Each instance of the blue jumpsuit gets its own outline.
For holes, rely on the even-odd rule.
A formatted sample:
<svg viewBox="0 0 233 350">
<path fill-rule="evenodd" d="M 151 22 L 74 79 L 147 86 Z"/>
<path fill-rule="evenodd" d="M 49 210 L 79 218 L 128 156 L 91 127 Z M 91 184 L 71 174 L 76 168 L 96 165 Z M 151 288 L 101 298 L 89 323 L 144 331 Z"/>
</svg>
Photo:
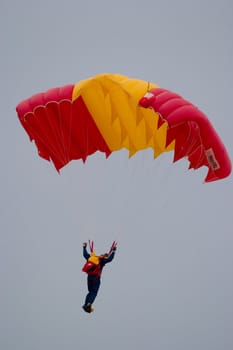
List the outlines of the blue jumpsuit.
<svg viewBox="0 0 233 350">
<path fill-rule="evenodd" d="M 114 257 L 115 253 L 115 250 L 113 250 L 107 258 L 104 258 L 100 260 L 100 273 L 97 275 L 88 275 L 87 280 L 88 293 L 85 299 L 85 305 L 89 304 L 93 304 L 94 301 L 97 295 L 101 282 L 101 274 L 102 270 L 106 263 L 108 263 L 112 261 Z M 88 260 L 90 256 L 90 255 L 87 251 L 86 247 L 83 247 L 83 255 L 86 260 Z"/>
</svg>

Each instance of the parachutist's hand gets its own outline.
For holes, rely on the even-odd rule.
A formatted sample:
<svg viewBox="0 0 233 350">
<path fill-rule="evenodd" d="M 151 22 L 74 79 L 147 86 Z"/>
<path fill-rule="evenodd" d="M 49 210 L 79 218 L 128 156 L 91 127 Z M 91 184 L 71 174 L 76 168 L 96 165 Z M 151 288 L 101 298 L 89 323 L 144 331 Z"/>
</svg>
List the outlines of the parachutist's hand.
<svg viewBox="0 0 233 350">
<path fill-rule="evenodd" d="M 117 249 L 117 248 L 116 245 L 112 250 L 114 253 Z"/>
<path fill-rule="evenodd" d="M 86 248 L 87 247 L 87 243 L 85 241 L 83 244 L 83 248 Z"/>
</svg>

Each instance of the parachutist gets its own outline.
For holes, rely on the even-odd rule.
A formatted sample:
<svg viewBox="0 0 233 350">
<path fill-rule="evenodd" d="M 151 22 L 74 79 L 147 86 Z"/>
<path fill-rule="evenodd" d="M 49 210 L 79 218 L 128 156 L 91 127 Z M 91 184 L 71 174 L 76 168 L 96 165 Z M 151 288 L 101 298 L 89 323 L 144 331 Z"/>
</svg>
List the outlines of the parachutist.
<svg viewBox="0 0 233 350">
<path fill-rule="evenodd" d="M 86 295 L 85 302 L 83 308 L 85 312 L 90 313 L 94 311 L 92 304 L 95 300 L 99 290 L 101 282 L 101 276 L 103 268 L 106 264 L 112 261 L 115 255 L 117 243 L 114 241 L 110 249 L 109 253 L 107 253 L 97 256 L 94 251 L 93 241 L 91 242 L 89 241 L 90 250 L 90 254 L 88 253 L 87 248 L 87 243 L 83 243 L 83 257 L 87 260 L 85 264 L 82 269 L 82 271 L 87 273 L 87 280 L 88 294 Z"/>
</svg>

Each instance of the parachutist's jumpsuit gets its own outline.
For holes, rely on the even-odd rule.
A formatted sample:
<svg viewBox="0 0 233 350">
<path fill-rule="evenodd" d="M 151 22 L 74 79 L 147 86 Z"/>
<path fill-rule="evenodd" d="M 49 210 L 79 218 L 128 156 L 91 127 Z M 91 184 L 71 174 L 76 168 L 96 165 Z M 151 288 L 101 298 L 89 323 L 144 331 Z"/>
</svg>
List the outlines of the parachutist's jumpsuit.
<svg viewBox="0 0 233 350">
<path fill-rule="evenodd" d="M 115 253 L 115 250 L 113 250 L 107 258 L 100 259 L 100 268 L 98 274 L 94 275 L 88 275 L 87 279 L 88 293 L 85 300 L 85 305 L 90 304 L 88 303 L 93 304 L 94 301 L 96 297 L 100 286 L 101 280 L 101 276 L 102 270 L 106 263 L 108 263 L 112 261 L 114 257 Z M 86 247 L 83 247 L 83 255 L 86 260 L 88 260 L 90 256 L 90 255 L 87 251 Z"/>
</svg>

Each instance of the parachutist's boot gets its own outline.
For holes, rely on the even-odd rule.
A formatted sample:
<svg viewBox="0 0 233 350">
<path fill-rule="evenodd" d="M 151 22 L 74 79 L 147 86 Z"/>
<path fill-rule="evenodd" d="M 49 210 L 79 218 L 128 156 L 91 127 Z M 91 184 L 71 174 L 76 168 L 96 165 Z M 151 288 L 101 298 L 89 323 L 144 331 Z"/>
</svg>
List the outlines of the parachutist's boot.
<svg viewBox="0 0 233 350">
<path fill-rule="evenodd" d="M 94 311 L 94 309 L 90 303 L 86 304 L 84 304 L 83 307 L 84 311 L 88 313 L 90 313 Z"/>
</svg>

